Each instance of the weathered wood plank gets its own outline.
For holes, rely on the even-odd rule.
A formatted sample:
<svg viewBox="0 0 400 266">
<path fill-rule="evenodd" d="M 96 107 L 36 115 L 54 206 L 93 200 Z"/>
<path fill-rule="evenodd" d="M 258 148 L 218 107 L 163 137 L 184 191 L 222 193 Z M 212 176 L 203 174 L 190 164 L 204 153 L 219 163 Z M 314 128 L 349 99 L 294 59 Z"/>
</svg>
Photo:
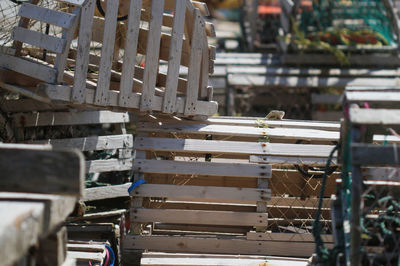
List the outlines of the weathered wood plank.
<svg viewBox="0 0 400 266">
<path fill-rule="evenodd" d="M 128 189 L 131 185 L 131 183 L 125 183 L 127 184 L 119 185 L 107 186 L 101 187 L 89 188 L 85 189 L 85 195 L 83 199 L 85 201 L 93 201 L 98 200 L 115 198 L 122 197 L 129 197 Z"/>
<path fill-rule="evenodd" d="M 300 242 L 301 243 L 282 241 L 248 241 L 244 239 L 221 239 L 215 238 L 193 237 L 158 236 L 157 236 L 127 236 L 124 243 L 124 248 L 127 252 L 131 249 L 148 249 L 151 251 L 155 251 L 183 253 L 198 253 L 221 254 L 244 254 L 265 255 L 286 256 L 290 255 L 296 257 L 307 257 L 311 256 L 315 249 L 315 244 Z"/>
<path fill-rule="evenodd" d="M 66 45 L 66 41 L 62 39 L 55 37 L 47 35 L 24 28 L 20 27 L 15 27 L 12 33 L 12 38 L 17 41 L 30 44 L 34 46 L 42 48 L 57 53 L 62 53 L 64 50 Z"/>
<path fill-rule="evenodd" d="M 131 194 L 136 197 L 154 197 L 171 198 L 175 200 L 181 200 L 195 201 L 199 199 L 212 202 L 246 202 L 267 201 L 270 197 L 270 190 L 266 188 L 262 189 L 240 188 L 205 186 L 187 186 L 151 184 L 142 184 L 134 190 Z"/>
<path fill-rule="evenodd" d="M 183 41 L 184 30 L 185 20 L 186 4 L 184 0 L 176 0 L 175 3 L 174 15 L 174 19 L 172 31 L 172 39 L 171 39 L 167 74 L 166 87 L 163 102 L 163 106 L 162 111 L 165 113 L 171 113 L 175 110 L 176 98 L 176 94 L 178 86 L 178 81 L 181 58 L 182 45 Z"/>
<path fill-rule="evenodd" d="M 99 78 L 97 84 L 95 99 L 95 103 L 99 105 L 108 105 L 108 93 L 110 82 L 114 51 L 115 37 L 116 31 L 119 2 L 119 0 L 107 0 L 107 11 L 105 17 L 105 25 L 103 34 L 103 38 L 100 63 L 99 68 Z"/>
<path fill-rule="evenodd" d="M 264 213 L 231 212 L 227 211 L 209 211 L 187 210 L 174 210 L 135 208 L 131 209 L 131 222 L 160 222 L 171 223 L 194 224 L 222 225 L 245 226 L 253 226 L 267 224 L 268 215 Z"/>
<path fill-rule="evenodd" d="M 200 162 L 187 162 L 181 161 L 159 160 L 142 160 L 135 160 L 134 169 L 143 173 L 175 174 L 199 175 L 218 176 L 227 176 L 250 177 L 256 178 L 265 177 L 271 177 L 271 166 L 267 165 L 248 164 L 240 163 L 222 163 Z"/>
<path fill-rule="evenodd" d="M 369 109 L 353 108 L 349 108 L 349 114 L 351 123 L 355 124 L 376 125 L 393 125 L 400 124 L 400 110 L 396 109 Z"/>
<path fill-rule="evenodd" d="M 53 139 L 34 141 L 31 143 L 40 144 L 38 143 L 44 144 L 48 144 L 55 148 L 73 148 L 78 149 L 82 151 L 101 150 L 112 149 L 133 148 L 133 135 L 109 135 L 107 136 L 101 136 L 77 138 L 63 139 Z"/>
<path fill-rule="evenodd" d="M 149 27 L 149 33 L 147 37 L 147 42 L 146 51 L 152 51 L 146 54 L 146 62 L 143 79 L 144 85 L 142 89 L 142 94 L 140 108 L 141 111 L 148 111 L 153 109 L 152 107 L 153 105 L 157 73 L 158 73 L 159 57 L 161 34 L 162 19 L 164 8 L 164 0 L 159 0 L 156 5 L 153 1 L 151 7 L 151 19 Z"/>
<path fill-rule="evenodd" d="M 196 8 L 193 13 L 194 20 L 193 25 L 193 30 L 191 38 L 192 44 L 190 53 L 188 79 L 184 115 L 191 115 L 196 114 L 196 109 L 198 108 L 196 105 L 198 97 L 199 92 L 200 80 L 200 73 L 201 67 L 202 51 L 201 30 L 204 30 L 204 26 L 202 23 L 200 11 Z"/>
<path fill-rule="evenodd" d="M 266 233 L 248 232 L 246 235 L 247 240 L 260 241 L 276 241 L 305 242 L 313 242 L 315 241 L 313 235 L 310 233 Z M 332 243 L 333 239 L 332 235 L 323 234 L 321 236 L 324 241 L 325 242 Z"/>
<path fill-rule="evenodd" d="M 273 156 L 265 156 L 251 155 L 250 158 L 250 162 L 255 163 L 273 164 L 288 165 L 298 164 L 299 165 L 311 165 L 309 166 L 316 165 L 325 166 L 327 161 L 327 158 L 299 157 L 295 157 Z M 332 165 L 336 165 L 337 163 L 337 159 L 333 157 L 332 161 Z"/>
<path fill-rule="evenodd" d="M 0 144 L 0 169 L 2 169 L 1 190 L 6 191 L 23 192 L 52 193 L 72 195 L 82 195 L 84 176 L 84 162 L 83 155 L 77 151 L 56 151 L 35 149 L 28 149 L 29 145 L 23 145 L 23 148 L 16 148 L 15 145 L 5 144 Z"/>
<path fill-rule="evenodd" d="M 101 124 L 104 123 L 125 123 L 129 122 L 129 117 L 127 113 L 123 113 L 107 111 L 88 111 L 86 112 L 50 112 L 52 113 L 45 112 L 32 114 L 26 113 L 17 113 L 12 116 L 15 122 L 17 127 L 29 127 L 46 126 L 69 125 Z"/>
<path fill-rule="evenodd" d="M 352 155 L 352 163 L 355 165 L 365 165 L 374 166 L 385 165 L 400 166 L 400 146 L 395 144 L 382 146 L 381 145 L 363 144 L 353 143 L 351 147 Z"/>
<path fill-rule="evenodd" d="M 215 154 L 229 154 L 262 155 L 293 156 L 318 157 L 327 157 L 333 148 L 333 145 L 297 144 L 265 143 L 242 142 L 236 141 L 217 141 L 207 140 L 185 139 L 152 138 L 151 138 L 139 137 L 135 142 L 136 149 L 141 150 L 152 150 L 174 152 L 208 153 Z"/>
<path fill-rule="evenodd" d="M 400 102 L 400 94 L 399 92 L 377 91 L 362 92 L 350 91 L 346 91 L 345 93 L 345 97 L 347 102 L 378 102 L 385 103 L 396 102 Z"/>
<path fill-rule="evenodd" d="M 132 169 L 133 164 L 132 159 L 109 159 L 105 160 L 102 160 L 86 161 L 86 172 L 89 173 L 99 173 L 103 172 L 122 171 L 127 171 Z"/>
<path fill-rule="evenodd" d="M 256 127 L 256 122 L 254 122 L 254 127 L 230 125 L 187 124 L 167 124 L 167 123 L 160 125 L 152 123 L 139 123 L 137 127 L 139 131 L 160 132 L 173 132 L 185 134 L 207 134 L 227 136 L 236 136 L 260 138 L 261 137 L 267 137 L 271 139 L 291 139 L 300 140 L 298 139 L 307 140 L 330 141 L 339 141 L 339 132 L 327 131 L 312 129 L 272 128 L 264 128 Z"/>
<path fill-rule="evenodd" d="M 120 106 L 127 107 L 131 97 L 133 84 L 133 79 L 135 71 L 136 58 L 138 42 L 140 23 L 140 16 L 142 4 L 142 0 L 131 0 L 130 3 L 128 17 L 128 27 L 126 35 L 126 40 L 124 54 L 120 87 L 119 101 L 118 102 Z"/>
<path fill-rule="evenodd" d="M 56 81 L 57 70 L 48 66 L 40 64 L 24 58 L 6 55 L 7 54 L 0 53 L 0 67 L 24 74 L 31 77 L 44 81 L 48 83 L 55 83 Z"/>
<path fill-rule="evenodd" d="M 72 92 L 71 97 L 71 101 L 81 103 L 85 102 L 86 90 L 86 80 L 88 69 L 90 46 L 91 39 L 93 19 L 95 4 L 95 0 L 88 0 L 86 5 L 82 8 L 80 18 L 80 25 L 88 25 L 85 27 L 80 27 L 79 31 L 78 42 L 78 46 L 76 58 L 76 68 L 74 78 L 74 83 Z"/>
<path fill-rule="evenodd" d="M 16 263 L 25 256 L 31 246 L 36 244 L 42 231 L 43 220 L 43 216 L 45 205 L 39 202 L 22 202 L 2 201 L 0 204 L 0 213 L 2 214 L 2 218 L 0 221 L 0 248 L 1 246 L 0 257 L 5 265 L 12 265 Z"/>
<path fill-rule="evenodd" d="M 50 24 L 67 29 L 71 28 L 76 17 L 76 15 L 68 13 L 50 9 L 45 8 L 27 3 L 23 3 L 19 9 L 18 16 L 41 21 Z"/>
</svg>

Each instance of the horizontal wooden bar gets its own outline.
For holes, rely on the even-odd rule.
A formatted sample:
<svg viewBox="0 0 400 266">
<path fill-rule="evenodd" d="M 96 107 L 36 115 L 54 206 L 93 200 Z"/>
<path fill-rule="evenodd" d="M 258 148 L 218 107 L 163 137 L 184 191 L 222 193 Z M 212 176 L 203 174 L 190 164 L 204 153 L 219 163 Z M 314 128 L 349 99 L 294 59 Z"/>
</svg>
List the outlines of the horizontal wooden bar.
<svg viewBox="0 0 400 266">
<path fill-rule="evenodd" d="M 208 200 L 211 202 L 219 201 L 224 202 L 249 202 L 266 201 L 270 199 L 270 189 L 264 189 L 242 188 L 206 186 L 195 186 L 159 184 L 142 184 L 131 192 L 131 196 L 142 197 L 148 197 L 171 198 L 175 200 L 189 201 L 204 200 Z"/>
<path fill-rule="evenodd" d="M 121 185 L 105 186 L 101 187 L 89 188 L 85 189 L 84 197 L 83 200 L 86 201 L 91 201 L 107 199 L 123 197 L 129 197 L 128 189 L 131 185 L 131 183 L 128 183 Z"/>
<path fill-rule="evenodd" d="M 131 222 L 159 222 L 168 223 L 191 224 L 223 225 L 244 226 L 259 226 L 268 225 L 267 221 L 268 217 L 267 213 L 232 212 L 226 211 L 208 211 L 190 210 L 156 209 L 134 208 L 131 211 Z"/>
<path fill-rule="evenodd" d="M 382 146 L 381 145 L 365 144 L 353 143 L 351 146 L 352 164 L 357 165 L 374 166 L 385 165 L 400 166 L 400 146 L 395 144 L 388 145 Z"/>
<path fill-rule="evenodd" d="M 114 172 L 112 171 L 127 171 L 132 169 L 133 165 L 132 159 L 130 158 L 128 159 L 110 159 L 102 160 L 86 161 L 86 172 L 89 173 Z"/>
<path fill-rule="evenodd" d="M 29 44 L 44 49 L 58 53 L 62 53 L 66 47 L 66 40 L 51 36 L 47 35 L 21 27 L 17 27 L 13 29 L 12 37 L 14 40 Z"/>
<path fill-rule="evenodd" d="M 187 162 L 183 161 L 161 160 L 144 160 L 136 159 L 134 165 L 134 170 L 144 173 L 176 174 L 197 175 L 222 176 L 231 176 L 260 178 L 271 177 L 271 166 L 267 165 L 263 165 L 239 163 L 222 163 L 200 162 Z"/>
<path fill-rule="evenodd" d="M 350 122 L 354 124 L 377 125 L 393 125 L 400 124 L 400 109 L 368 109 L 354 108 L 354 107 L 349 109 Z"/>
<path fill-rule="evenodd" d="M 330 145 L 298 144 L 264 143 L 245 142 L 233 141 L 223 141 L 203 140 L 189 139 L 155 138 L 137 137 L 134 144 L 137 150 L 163 151 L 174 152 L 181 152 L 217 154 L 231 154 L 254 155 L 266 155 L 289 156 L 322 157 L 328 157 L 330 152 L 334 146 Z"/>
</svg>

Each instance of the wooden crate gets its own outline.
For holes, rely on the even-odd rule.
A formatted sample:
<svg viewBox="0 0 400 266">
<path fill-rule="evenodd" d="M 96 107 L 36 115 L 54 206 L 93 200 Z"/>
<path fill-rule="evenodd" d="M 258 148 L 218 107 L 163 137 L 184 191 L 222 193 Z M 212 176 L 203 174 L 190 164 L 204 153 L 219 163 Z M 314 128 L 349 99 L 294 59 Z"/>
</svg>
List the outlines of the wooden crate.
<svg viewBox="0 0 400 266">
<path fill-rule="evenodd" d="M 55 3 L 54 8 L 41 6 L 36 0 L 32 4 L 24 3 L 19 10 L 20 22 L 11 35 L 14 40 L 14 47 L 5 47 L 0 55 L 0 67 L 15 72 L 20 78 L 3 77 L 1 81 L 3 87 L 14 90 L 31 91 L 33 87 L 39 89 L 32 92 L 33 96 L 55 101 L 62 101 L 103 107 L 116 107 L 132 111 L 149 112 L 153 111 L 184 116 L 208 116 L 217 112 L 217 104 L 212 101 L 212 88 L 208 86 L 208 75 L 213 72 L 213 61 L 215 57 L 215 47 L 208 45 L 207 36 L 216 35 L 212 25 L 205 22 L 203 15 L 209 15 L 205 3 L 187 0 L 172 1 L 132 0 L 107 0 L 104 17 L 98 14 L 99 6 L 95 12 L 96 0 L 88 1 L 62 1 L 74 6 L 58 10 L 64 5 Z M 32 21 L 44 22 L 59 30 L 54 33 L 44 34 L 34 26 L 30 26 Z M 190 74 L 187 79 L 179 78 L 179 66 L 188 67 Z M 158 69 L 160 61 L 168 61 L 168 70 L 166 74 L 159 73 Z M 101 54 L 95 51 L 101 48 Z M 9 85 L 17 85 L 15 89 Z M 125 16 L 120 16 L 121 11 Z M 137 62 L 141 58 L 145 60 Z"/>
<path fill-rule="evenodd" d="M 80 152 L 72 150 L 52 150 L 50 145 L 2 144 L 0 146 L 0 168 L 2 172 L 0 199 L 0 212 L 2 219 L 0 226 L 0 242 L 1 248 L 0 257 L 4 265 L 36 265 L 31 263 L 36 259 L 37 265 L 54 265 L 59 266 L 63 264 L 66 259 L 66 231 L 63 225 L 66 219 L 74 209 L 76 203 L 83 192 L 84 170 L 84 161 L 83 156 Z"/>
<path fill-rule="evenodd" d="M 398 235 L 399 225 L 391 222 L 386 219 L 398 219 L 398 213 L 395 206 L 389 207 L 399 201 L 398 188 L 400 184 L 398 172 L 399 163 L 398 158 L 399 149 L 397 145 L 400 139 L 397 133 L 400 129 L 399 111 L 400 92 L 399 87 L 346 87 L 344 106 L 346 119 L 342 125 L 341 138 L 343 145 L 341 153 L 341 159 L 348 170 L 345 174 L 341 190 L 341 198 L 337 197 L 335 213 L 337 226 L 335 232 L 335 242 L 346 241 L 346 247 L 343 251 L 346 261 L 353 265 L 362 264 L 371 264 L 377 262 L 384 264 L 394 264 L 398 262 L 398 257 L 392 254 L 399 254 L 399 247 L 400 239 Z M 349 230 L 341 230 L 341 224 L 349 224 Z M 381 230 L 376 230 L 376 224 L 382 224 Z M 383 139 L 383 142 L 376 142 L 377 138 Z M 346 208 L 350 208 L 351 212 L 347 212 Z M 390 241 L 390 245 L 384 244 Z"/>
<path fill-rule="evenodd" d="M 333 146 L 331 142 L 339 139 L 338 124 L 279 120 L 263 121 L 269 127 L 257 128 L 257 120 L 249 118 L 214 117 L 200 123 L 167 119 L 160 117 L 155 119 L 142 117 L 137 125 L 138 134 L 135 141 L 136 156 L 134 160 L 135 184 L 130 194 L 133 198 L 131 212 L 131 234 L 126 237 L 124 247 L 125 252 L 132 253 L 143 250 L 170 252 L 185 252 L 247 254 L 309 256 L 314 250 L 313 238 L 309 231 L 318 203 L 320 180 L 310 177 L 306 178 L 293 168 L 293 164 L 323 165 Z M 324 202 L 324 221 L 329 229 L 329 195 L 335 192 L 335 179 L 338 174 L 333 174 L 329 179 Z M 297 143 L 300 139 L 312 144 Z M 331 242 L 331 236 L 327 235 L 326 239 Z M 293 248 L 288 251 L 286 244 Z M 270 142 L 265 142 L 267 136 Z"/>
</svg>

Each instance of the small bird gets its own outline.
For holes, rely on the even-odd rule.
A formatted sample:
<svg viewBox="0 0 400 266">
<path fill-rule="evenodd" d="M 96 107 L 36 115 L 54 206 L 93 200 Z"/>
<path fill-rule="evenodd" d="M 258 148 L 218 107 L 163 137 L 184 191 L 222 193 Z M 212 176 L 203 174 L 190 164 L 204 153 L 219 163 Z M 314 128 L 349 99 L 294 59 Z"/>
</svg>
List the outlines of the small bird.
<svg viewBox="0 0 400 266">
<path fill-rule="evenodd" d="M 265 118 L 269 120 L 282 120 L 285 114 L 285 112 L 283 111 L 277 110 L 274 110 L 270 111 L 268 115 Z"/>
</svg>

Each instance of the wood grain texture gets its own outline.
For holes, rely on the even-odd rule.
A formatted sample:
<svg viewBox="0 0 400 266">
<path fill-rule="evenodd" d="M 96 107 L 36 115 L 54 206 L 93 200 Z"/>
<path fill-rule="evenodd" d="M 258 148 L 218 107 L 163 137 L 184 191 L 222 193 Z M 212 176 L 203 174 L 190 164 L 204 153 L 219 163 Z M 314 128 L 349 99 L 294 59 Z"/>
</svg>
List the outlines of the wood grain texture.
<svg viewBox="0 0 400 266">
<path fill-rule="evenodd" d="M 15 27 L 12 33 L 12 37 L 14 40 L 29 44 L 38 47 L 58 53 L 62 53 L 66 46 L 66 41 L 62 39 L 55 37 L 47 35 L 24 28 L 20 27 Z"/>
</svg>

